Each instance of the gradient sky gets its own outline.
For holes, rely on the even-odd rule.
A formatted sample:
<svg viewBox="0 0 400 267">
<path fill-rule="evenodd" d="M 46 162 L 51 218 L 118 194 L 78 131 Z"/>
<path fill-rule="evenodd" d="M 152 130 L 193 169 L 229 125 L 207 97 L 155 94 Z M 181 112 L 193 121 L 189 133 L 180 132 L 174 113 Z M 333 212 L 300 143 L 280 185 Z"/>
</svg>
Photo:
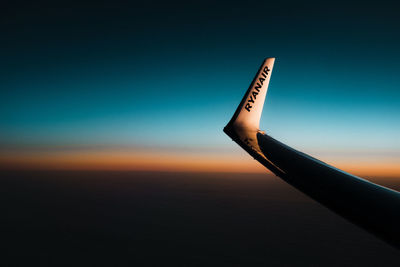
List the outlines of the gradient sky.
<svg viewBox="0 0 400 267">
<path fill-rule="evenodd" d="M 194 157 L 193 162 L 214 160 L 229 169 L 229 162 L 240 163 L 243 159 L 254 168 L 256 163 L 221 131 L 232 115 L 260 65 L 265 57 L 277 57 L 260 127 L 277 139 L 305 152 L 341 166 L 382 166 L 386 170 L 392 168 L 400 177 L 400 50 L 400 21 L 398 17 L 399 6 L 390 2 L 310 2 L 246 1 L 177 3 L 149 1 L 140 5 L 113 2 L 92 3 L 32 3 L 25 5 L 4 7 L 0 16 L 0 130 L 1 160 L 6 162 L 16 158 L 37 158 L 45 153 L 44 161 L 55 155 L 85 155 L 90 158 L 106 153 L 100 162 L 106 162 L 110 155 L 133 155 L 124 166 L 145 164 L 138 162 L 145 150 L 148 159 L 165 157 L 172 160 L 174 154 L 178 158 Z M 164 160 L 160 166 L 175 166 Z M 176 165 L 185 166 L 185 160 Z"/>
</svg>

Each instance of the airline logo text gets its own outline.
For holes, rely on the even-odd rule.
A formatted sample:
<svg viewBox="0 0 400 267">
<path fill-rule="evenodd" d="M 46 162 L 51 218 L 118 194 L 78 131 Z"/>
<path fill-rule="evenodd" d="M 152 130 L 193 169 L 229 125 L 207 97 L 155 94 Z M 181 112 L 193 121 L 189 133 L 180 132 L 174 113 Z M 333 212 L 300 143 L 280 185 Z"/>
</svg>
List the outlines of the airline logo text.
<svg viewBox="0 0 400 267">
<path fill-rule="evenodd" d="M 253 89 L 250 93 L 249 97 L 245 106 L 245 109 L 249 112 L 251 111 L 252 107 L 253 107 L 258 94 L 259 94 L 260 90 L 263 85 L 263 83 L 267 77 L 270 71 L 270 69 L 266 66 L 261 74 L 258 78 L 258 80 L 255 85 Z"/>
</svg>

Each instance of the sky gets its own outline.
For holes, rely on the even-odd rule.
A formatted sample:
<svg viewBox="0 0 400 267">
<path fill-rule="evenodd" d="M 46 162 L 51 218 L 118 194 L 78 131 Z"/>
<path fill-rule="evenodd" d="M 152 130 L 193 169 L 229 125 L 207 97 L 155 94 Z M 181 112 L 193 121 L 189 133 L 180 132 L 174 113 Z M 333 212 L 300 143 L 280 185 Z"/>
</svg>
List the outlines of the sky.
<svg viewBox="0 0 400 267">
<path fill-rule="evenodd" d="M 262 172 L 266 171 L 221 131 L 231 117 L 264 58 L 276 57 L 260 127 L 275 138 L 293 147 L 353 173 L 363 175 L 400 176 L 400 51 L 400 22 L 396 2 L 378 2 L 232 1 L 226 2 L 200 1 L 180 3 L 151 1 L 141 3 L 105 2 L 37 2 L 17 5 L 6 1 L 0 15 L 0 161 L 4 166 L 22 166 L 33 168 L 166 170 L 171 171 L 219 171 Z"/>
</svg>

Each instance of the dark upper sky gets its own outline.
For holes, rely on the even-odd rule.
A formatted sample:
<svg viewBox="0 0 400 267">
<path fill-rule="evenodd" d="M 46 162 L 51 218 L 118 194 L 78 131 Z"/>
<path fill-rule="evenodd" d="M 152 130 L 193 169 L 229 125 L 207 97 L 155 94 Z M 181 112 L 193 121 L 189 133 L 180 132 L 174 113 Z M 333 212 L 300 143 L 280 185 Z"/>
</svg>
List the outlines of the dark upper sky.
<svg viewBox="0 0 400 267">
<path fill-rule="evenodd" d="M 100 2 L 92 3 L 79 2 L 11 4 L 7 1 L 1 10 L 0 89 L 0 136 L 2 144 L 123 144 L 153 146 L 200 146 L 231 147 L 230 140 L 223 135 L 222 128 L 229 119 L 263 59 L 270 56 L 277 57 L 261 125 L 279 139 L 301 148 L 349 146 L 400 150 L 398 119 L 400 115 L 400 51 L 400 34 L 399 5 L 383 1 L 359 2 L 250 1 L 228 2 L 200 1 L 181 3 L 146 1 L 135 3 Z"/>
</svg>

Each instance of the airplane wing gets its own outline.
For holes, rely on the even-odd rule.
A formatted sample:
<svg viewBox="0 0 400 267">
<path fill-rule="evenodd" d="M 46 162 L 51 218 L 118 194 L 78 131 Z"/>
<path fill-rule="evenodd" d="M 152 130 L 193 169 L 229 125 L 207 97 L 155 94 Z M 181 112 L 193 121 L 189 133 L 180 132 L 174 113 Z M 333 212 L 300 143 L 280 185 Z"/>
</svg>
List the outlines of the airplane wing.
<svg viewBox="0 0 400 267">
<path fill-rule="evenodd" d="M 396 191 L 373 183 L 338 169 L 308 155 L 292 148 L 276 140 L 259 129 L 259 123 L 274 63 L 275 58 L 267 58 L 263 63 L 229 123 L 224 127 L 224 132 L 253 157 L 276 175 L 305 194 L 334 212 L 378 237 L 395 247 L 400 248 L 400 193 Z"/>
</svg>

